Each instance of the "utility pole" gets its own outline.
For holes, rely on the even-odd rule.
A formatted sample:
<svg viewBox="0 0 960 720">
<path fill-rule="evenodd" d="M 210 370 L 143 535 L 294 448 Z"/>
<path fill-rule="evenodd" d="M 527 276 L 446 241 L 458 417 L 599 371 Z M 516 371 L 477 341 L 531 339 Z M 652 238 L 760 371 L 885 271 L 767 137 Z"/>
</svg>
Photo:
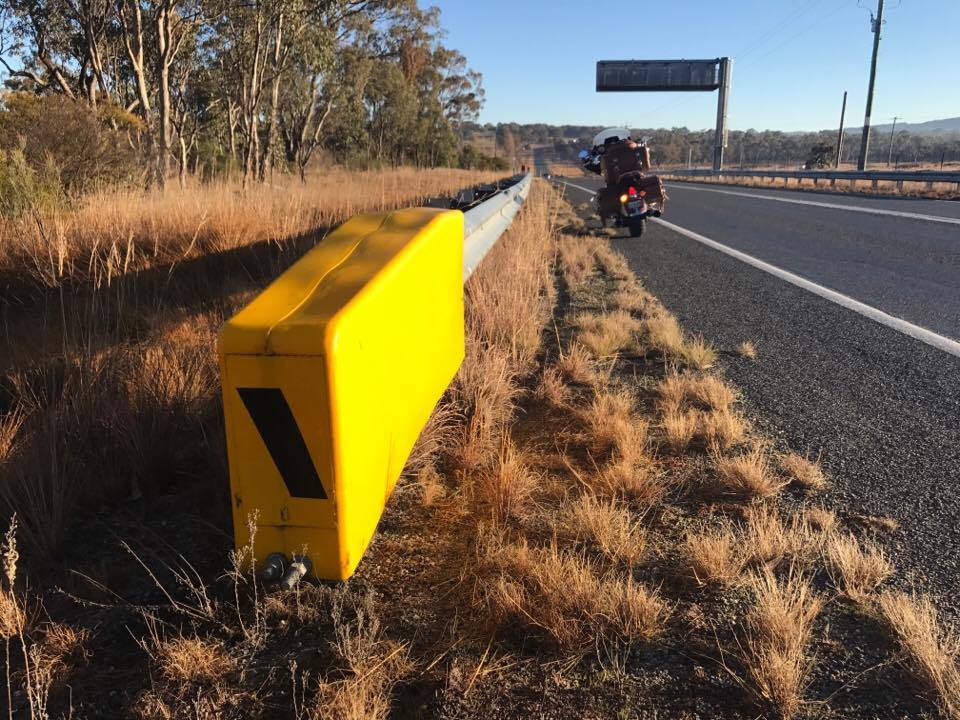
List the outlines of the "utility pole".
<svg viewBox="0 0 960 720">
<path fill-rule="evenodd" d="M 842 158 L 842 151 L 844 135 L 844 128 L 845 112 L 847 101 L 847 91 L 844 91 L 841 114 L 837 146 L 837 150 L 835 164 L 835 168 L 839 169 Z"/>
<path fill-rule="evenodd" d="M 895 130 L 898 118 L 896 115 L 893 119 L 892 127 L 891 131 L 888 155 L 887 167 L 891 166 L 893 148 L 894 144 Z"/>
<path fill-rule="evenodd" d="M 688 169 L 692 169 L 692 154 L 693 146 L 691 145 L 689 146 L 688 147 L 688 160 L 687 165 Z"/>
<path fill-rule="evenodd" d="M 872 16 L 874 39 L 866 105 L 862 140 L 858 166 L 858 170 L 862 171 L 866 169 L 869 148 L 871 115 L 874 93 L 878 54 L 883 17 L 884 0 L 878 0 L 877 16 Z"/>
</svg>

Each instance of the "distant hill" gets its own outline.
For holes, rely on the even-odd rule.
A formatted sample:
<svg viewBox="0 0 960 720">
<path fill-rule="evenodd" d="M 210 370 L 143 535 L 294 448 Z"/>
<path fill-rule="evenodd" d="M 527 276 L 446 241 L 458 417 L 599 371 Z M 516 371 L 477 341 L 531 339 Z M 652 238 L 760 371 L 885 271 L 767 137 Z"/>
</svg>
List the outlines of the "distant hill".
<svg viewBox="0 0 960 720">
<path fill-rule="evenodd" d="M 901 129 L 917 134 L 937 134 L 951 132 L 960 131 L 960 117 L 954 117 L 952 118 L 939 119 L 918 123 L 897 123 L 897 128 Z M 885 130 L 889 131 L 892 127 L 892 123 L 873 126 L 878 130 Z"/>
</svg>

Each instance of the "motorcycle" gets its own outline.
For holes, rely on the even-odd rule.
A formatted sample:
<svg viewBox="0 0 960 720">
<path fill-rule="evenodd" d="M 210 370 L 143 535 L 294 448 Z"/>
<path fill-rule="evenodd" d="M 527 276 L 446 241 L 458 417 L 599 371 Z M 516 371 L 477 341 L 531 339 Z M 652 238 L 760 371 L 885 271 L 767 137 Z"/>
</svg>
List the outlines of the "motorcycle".
<svg viewBox="0 0 960 720">
<path fill-rule="evenodd" d="M 581 165 L 586 169 L 604 176 L 607 185 L 598 191 L 594 199 L 597 212 L 604 227 L 610 222 L 615 226 L 627 228 L 631 237 L 641 237 L 645 229 L 645 220 L 649 217 L 660 217 L 665 209 L 667 197 L 659 176 L 644 174 L 650 167 L 649 148 L 644 144 L 629 140 L 629 133 L 624 130 L 611 129 L 603 132 L 595 140 L 593 152 L 580 151 Z"/>
</svg>

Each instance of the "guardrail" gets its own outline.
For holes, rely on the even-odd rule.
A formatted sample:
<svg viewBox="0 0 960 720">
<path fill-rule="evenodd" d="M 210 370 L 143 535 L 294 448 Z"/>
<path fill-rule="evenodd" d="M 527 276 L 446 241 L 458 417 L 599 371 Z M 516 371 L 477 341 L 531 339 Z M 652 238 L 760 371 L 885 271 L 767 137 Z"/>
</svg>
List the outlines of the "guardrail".
<svg viewBox="0 0 960 720">
<path fill-rule="evenodd" d="M 713 178 L 734 177 L 768 178 L 789 180 L 813 179 L 816 186 L 822 180 L 829 181 L 832 187 L 839 180 L 849 181 L 853 184 L 859 181 L 870 181 L 875 189 L 880 181 L 896 182 L 902 190 L 902 183 L 925 183 L 930 190 L 934 183 L 956 183 L 960 190 L 960 172 L 926 171 L 869 171 L 809 170 L 784 171 L 776 170 L 716 170 L 703 168 L 661 170 L 661 175 L 668 177 L 709 177 Z"/>
<path fill-rule="evenodd" d="M 506 189 L 472 209 L 464 212 L 464 248 L 463 281 L 466 282 L 487 253 L 510 224 L 524 202 L 532 184 L 532 174 L 527 174 L 513 186 Z"/>
<path fill-rule="evenodd" d="M 308 571 L 323 579 L 344 580 L 353 573 L 372 538 L 387 501 L 429 416 L 459 368 L 465 352 L 463 284 L 510 223 L 528 193 L 532 178 L 528 174 L 469 210 L 419 208 L 355 217 L 336 230 L 283 273 L 221 329 L 218 343 L 236 547 L 245 548 L 252 539 L 248 522 L 255 524 L 255 564 L 274 579 L 293 582 Z"/>
</svg>

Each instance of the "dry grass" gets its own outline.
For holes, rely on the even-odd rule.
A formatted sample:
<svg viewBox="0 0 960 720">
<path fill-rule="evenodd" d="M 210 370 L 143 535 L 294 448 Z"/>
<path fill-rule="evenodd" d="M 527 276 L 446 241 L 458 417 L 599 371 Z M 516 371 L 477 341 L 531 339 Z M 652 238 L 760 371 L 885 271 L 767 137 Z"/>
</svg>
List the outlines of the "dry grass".
<svg viewBox="0 0 960 720">
<path fill-rule="evenodd" d="M 721 491 L 727 494 L 747 500 L 760 500 L 772 497 L 778 493 L 785 483 L 772 473 L 768 453 L 762 445 L 756 444 L 751 450 L 735 456 L 716 457 L 714 461 Z"/>
<path fill-rule="evenodd" d="M 493 466 L 480 472 L 473 482 L 472 495 L 474 503 L 497 524 L 511 520 L 520 521 L 529 515 L 535 493 L 539 485 L 539 479 L 510 440 L 505 439 Z"/>
<path fill-rule="evenodd" d="M 291 178 L 244 192 L 237 183 L 227 182 L 170 190 L 162 194 L 115 190 L 85 197 L 82 205 L 75 210 L 34 222 L 13 223 L 0 221 L 0 270 L 19 274 L 28 273 L 40 284 L 56 287 L 68 279 L 107 284 L 120 275 L 263 242 L 277 242 L 339 224 L 358 213 L 378 212 L 419 203 L 428 197 L 450 193 L 475 182 L 495 179 L 495 174 L 445 169 L 402 168 L 364 172 L 328 169 L 309 178 L 306 184 Z"/>
<path fill-rule="evenodd" d="M 645 537 L 640 523 L 629 510 L 622 507 L 614 500 L 603 500 L 591 494 L 585 494 L 563 505 L 556 517 L 555 525 L 558 535 L 571 538 L 585 544 L 587 548 L 594 547 L 611 561 L 633 566 L 641 557 L 645 549 Z"/>
<path fill-rule="evenodd" d="M 560 270 L 566 284 L 571 288 L 579 287 L 589 279 L 596 269 L 597 262 L 595 252 L 597 242 L 595 238 L 561 234 L 557 244 Z"/>
<path fill-rule="evenodd" d="M 598 243 L 595 252 L 595 257 L 606 275 L 611 278 L 630 285 L 635 285 L 637 281 L 636 277 L 630 268 L 626 257 L 622 254 L 614 250 L 608 241 Z"/>
<path fill-rule="evenodd" d="M 216 682 L 234 669 L 234 661 L 221 641 L 204 639 L 194 636 L 178 636 L 171 639 L 160 641 L 153 654 L 158 668 L 165 678 L 171 681 L 191 684 Z"/>
<path fill-rule="evenodd" d="M 661 419 L 661 426 L 666 442 L 675 453 L 683 452 L 690 444 L 697 430 L 699 422 L 699 412 L 692 410 L 666 412 Z"/>
<path fill-rule="evenodd" d="M 342 677 L 336 680 L 320 681 L 312 704 L 302 709 L 300 716 L 306 720 L 383 720 L 390 715 L 393 686 L 412 670 L 413 665 L 406 647 L 386 639 L 371 596 L 367 595 L 359 602 L 350 602 L 342 595 L 334 603 L 332 609 L 334 632 L 333 650 L 343 668 Z"/>
<path fill-rule="evenodd" d="M 626 311 L 645 312 L 655 306 L 656 302 L 655 298 L 641 287 L 635 283 L 621 283 L 620 288 L 614 291 L 610 298 L 610 302 L 612 306 Z"/>
<path fill-rule="evenodd" d="M 748 616 L 741 660 L 744 666 L 749 686 L 781 718 L 793 718 L 802 705 L 808 676 L 813 664 L 813 658 L 808 655 L 807 650 L 814 622 L 823 607 L 823 598 L 814 592 L 807 578 L 792 572 L 781 581 L 768 571 L 754 577 L 751 582 L 756 601 Z"/>
<path fill-rule="evenodd" d="M 806 523 L 814 529 L 824 533 L 829 533 L 836 529 L 838 521 L 835 513 L 823 507 L 817 506 L 807 508 L 804 512 L 804 518 Z"/>
<path fill-rule="evenodd" d="M 748 422 L 738 414 L 726 409 L 702 413 L 699 418 L 699 427 L 697 433 L 705 445 L 716 449 L 725 450 L 745 442 L 750 427 Z"/>
<path fill-rule="evenodd" d="M 580 314 L 574 319 L 579 328 L 577 336 L 578 342 L 590 351 L 595 358 L 603 358 L 611 356 L 632 344 L 635 334 L 640 328 L 640 323 L 623 309 L 601 314 L 591 313 Z"/>
<path fill-rule="evenodd" d="M 621 458 L 616 458 L 602 468 L 591 481 L 591 487 L 598 495 L 624 500 L 639 510 L 644 510 L 660 500 L 668 489 L 653 470 L 649 459 L 628 460 Z"/>
<path fill-rule="evenodd" d="M 651 346 L 663 352 L 677 356 L 681 356 L 684 348 L 684 336 L 679 324 L 673 315 L 661 310 L 644 318 L 643 323 L 643 328 L 648 341 Z"/>
<path fill-rule="evenodd" d="M 687 571 L 697 584 L 701 586 L 719 585 L 723 586 L 732 584 L 740 578 L 746 562 L 741 541 L 729 527 L 694 532 L 689 532 L 686 536 L 680 552 Z"/>
<path fill-rule="evenodd" d="M 584 347 L 577 343 L 573 343 L 557 362 L 557 367 L 567 379 L 574 383 L 585 385 L 594 385 L 597 380 L 597 370 L 590 352 Z"/>
<path fill-rule="evenodd" d="M 817 492 L 826 489 L 828 483 L 818 461 L 792 452 L 780 455 L 778 459 L 780 466 L 792 483 L 809 492 Z"/>
<path fill-rule="evenodd" d="M 705 370 L 713 366 L 717 358 L 717 354 L 716 349 L 701 336 L 697 335 L 684 343 L 679 354 L 682 359 L 690 366 L 699 370 Z"/>
<path fill-rule="evenodd" d="M 827 535 L 810 524 L 804 514 L 791 515 L 785 523 L 776 509 L 768 506 L 750 507 L 747 518 L 743 541 L 748 553 L 748 560 L 771 571 L 788 564 L 800 566 L 809 563 L 814 559 L 827 539 Z"/>
<path fill-rule="evenodd" d="M 686 402 L 692 402 L 706 409 L 721 411 L 728 410 L 738 399 L 738 393 L 720 378 L 714 375 L 704 375 L 682 374 L 674 371 L 668 373 L 658 384 L 656 389 L 660 406 L 667 411 L 679 411 Z"/>
<path fill-rule="evenodd" d="M 591 449 L 600 453 L 608 452 L 614 449 L 627 448 L 634 442 L 645 442 L 646 438 L 645 434 L 634 421 L 635 397 L 628 391 L 623 389 L 596 391 L 590 405 L 580 413 L 585 429 L 586 440 Z"/>
<path fill-rule="evenodd" d="M 526 541 L 508 542 L 501 536 L 491 533 L 481 542 L 478 562 L 481 568 L 475 592 L 477 600 L 493 618 L 501 622 L 513 621 L 542 631 L 564 650 L 581 652 L 602 640 L 649 640 L 661 631 L 668 612 L 659 594 L 617 574 L 601 573 L 586 556 L 560 550 L 555 544 L 545 548 L 532 547 Z"/>
<path fill-rule="evenodd" d="M 879 595 L 877 606 L 879 618 L 903 650 L 902 662 L 913 675 L 928 691 L 932 699 L 940 708 L 944 715 L 955 720 L 960 717 L 960 672 L 957 667 L 957 658 L 960 653 L 960 638 L 951 626 L 942 627 L 936 609 L 929 597 L 920 595 L 889 591 Z"/>
<path fill-rule="evenodd" d="M 872 542 L 862 543 L 850 534 L 839 534 L 831 537 L 826 546 L 825 553 L 826 564 L 832 580 L 837 589 L 851 600 L 858 603 L 864 603 L 869 597 L 893 572 L 893 568 L 887 559 L 881 547 Z"/>
<path fill-rule="evenodd" d="M 737 348 L 737 351 L 740 356 L 752 360 L 757 358 L 757 350 L 755 344 L 751 341 L 747 340 L 740 343 Z"/>
<path fill-rule="evenodd" d="M 543 369 L 539 384 L 536 389 L 536 396 L 555 409 L 561 409 L 565 407 L 571 398 L 571 390 L 564 382 L 562 373 L 557 366 L 548 366 Z"/>
<path fill-rule="evenodd" d="M 427 465 L 419 470 L 416 475 L 415 484 L 418 489 L 421 502 L 425 507 L 431 507 L 446 496 L 446 489 L 439 474 L 433 465 Z"/>
</svg>

